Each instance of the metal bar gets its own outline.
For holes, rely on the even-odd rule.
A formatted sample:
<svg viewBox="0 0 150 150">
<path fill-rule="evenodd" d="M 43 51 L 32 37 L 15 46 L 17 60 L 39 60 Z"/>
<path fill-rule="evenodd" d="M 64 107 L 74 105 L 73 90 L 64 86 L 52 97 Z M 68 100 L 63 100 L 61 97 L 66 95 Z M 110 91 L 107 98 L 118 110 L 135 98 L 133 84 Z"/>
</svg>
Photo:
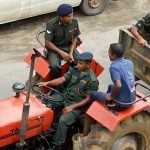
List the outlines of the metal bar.
<svg viewBox="0 0 150 150">
<path fill-rule="evenodd" d="M 150 97 L 150 94 L 146 95 L 146 96 L 139 99 L 133 102 L 129 103 L 124 103 L 117 101 L 119 100 L 113 99 L 114 103 L 115 102 L 122 105 L 130 105 L 138 102 L 145 99 L 145 98 Z"/>
<path fill-rule="evenodd" d="M 34 53 L 31 57 L 31 64 L 30 68 L 29 79 L 27 89 L 26 99 L 23 105 L 22 117 L 21 121 L 20 132 L 20 138 L 21 136 L 20 141 L 20 147 L 24 147 L 26 145 L 25 138 L 27 130 L 28 120 L 30 105 L 29 100 L 31 87 L 31 83 L 33 74 L 33 71 L 35 59 L 36 57 L 40 57 L 42 55 L 35 49 L 33 49 L 35 53 L 35 55 Z"/>
</svg>

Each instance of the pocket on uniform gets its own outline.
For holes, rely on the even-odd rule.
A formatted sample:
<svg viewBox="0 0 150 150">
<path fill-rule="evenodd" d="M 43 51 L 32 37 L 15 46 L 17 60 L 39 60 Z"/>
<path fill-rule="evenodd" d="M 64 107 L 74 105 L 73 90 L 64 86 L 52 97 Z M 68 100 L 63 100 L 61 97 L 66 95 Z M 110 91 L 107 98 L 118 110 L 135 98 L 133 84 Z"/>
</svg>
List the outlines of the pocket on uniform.
<svg viewBox="0 0 150 150">
<path fill-rule="evenodd" d="M 64 36 L 63 32 L 56 32 L 55 35 L 55 40 L 59 42 L 62 42 L 60 41 L 64 40 Z"/>
</svg>

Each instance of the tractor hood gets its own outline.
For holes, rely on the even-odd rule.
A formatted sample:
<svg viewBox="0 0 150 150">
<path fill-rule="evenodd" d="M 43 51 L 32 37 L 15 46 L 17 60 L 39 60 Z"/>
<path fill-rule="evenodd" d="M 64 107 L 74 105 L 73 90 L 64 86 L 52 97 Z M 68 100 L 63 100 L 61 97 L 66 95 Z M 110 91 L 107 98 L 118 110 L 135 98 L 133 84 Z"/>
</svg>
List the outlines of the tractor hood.
<svg viewBox="0 0 150 150">
<path fill-rule="evenodd" d="M 19 98 L 13 97 L 8 98 L 1 100 L 0 101 L 0 147 L 3 147 L 13 143 L 15 143 L 20 140 L 20 129 L 22 114 L 23 104 L 26 98 L 26 94 L 21 92 Z M 40 133 L 49 129 L 53 120 L 53 115 L 54 115 L 53 111 L 42 104 L 40 100 L 36 98 L 31 94 L 29 99 L 30 107 L 28 122 L 28 126 L 26 138 L 29 138 L 35 136 Z"/>
</svg>

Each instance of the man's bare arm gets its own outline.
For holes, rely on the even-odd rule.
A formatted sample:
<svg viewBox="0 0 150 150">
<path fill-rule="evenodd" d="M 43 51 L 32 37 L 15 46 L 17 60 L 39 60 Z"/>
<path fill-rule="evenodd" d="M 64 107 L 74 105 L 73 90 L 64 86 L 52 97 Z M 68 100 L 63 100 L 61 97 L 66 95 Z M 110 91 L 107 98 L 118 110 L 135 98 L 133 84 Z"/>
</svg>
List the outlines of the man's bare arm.
<svg viewBox="0 0 150 150">
<path fill-rule="evenodd" d="M 73 54 L 74 50 L 76 46 L 77 41 L 77 37 L 76 36 L 73 40 L 72 44 L 71 44 L 69 52 L 70 57 L 71 61 L 70 59 L 71 62 L 74 61 Z"/>
<path fill-rule="evenodd" d="M 88 104 L 90 97 L 89 95 L 86 95 L 86 98 L 79 102 L 75 104 L 68 106 L 63 109 L 63 113 L 66 114 L 70 112 L 75 109 L 79 108 L 86 105 L 87 104 Z"/>
<path fill-rule="evenodd" d="M 139 44 L 143 46 L 148 42 L 139 34 L 139 33 L 136 27 L 133 26 L 131 29 L 131 32 L 135 37 L 138 41 Z"/>
<path fill-rule="evenodd" d="M 110 101 L 111 99 L 112 101 L 114 97 L 118 94 L 120 90 L 122 85 L 120 80 L 115 80 L 114 82 L 114 86 L 112 90 L 111 94 L 106 96 L 106 100 Z"/>
<path fill-rule="evenodd" d="M 45 82 L 41 82 L 37 84 L 40 86 L 58 86 L 63 84 L 66 80 L 64 76 L 50 81 Z"/>
<path fill-rule="evenodd" d="M 73 40 L 73 41 L 70 47 L 70 53 L 74 54 L 73 53 L 73 52 L 76 46 L 77 41 L 77 37 L 76 36 Z"/>
<path fill-rule="evenodd" d="M 67 61 L 68 61 L 70 57 L 69 58 L 69 54 L 60 49 L 50 41 L 49 40 L 45 40 L 45 44 L 47 47 L 61 55 L 64 60 Z"/>
</svg>

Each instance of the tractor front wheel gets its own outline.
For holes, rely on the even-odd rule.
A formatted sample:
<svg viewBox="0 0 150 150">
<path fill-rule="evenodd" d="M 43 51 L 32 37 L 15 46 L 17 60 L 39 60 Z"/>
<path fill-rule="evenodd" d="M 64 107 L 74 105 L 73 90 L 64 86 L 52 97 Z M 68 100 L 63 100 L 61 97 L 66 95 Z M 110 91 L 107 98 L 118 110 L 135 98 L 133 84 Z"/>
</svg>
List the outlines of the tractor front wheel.
<svg viewBox="0 0 150 150">
<path fill-rule="evenodd" d="M 120 124 L 116 130 L 115 132 L 112 132 L 107 129 L 104 127 L 97 127 L 96 135 L 98 136 L 94 138 L 98 141 L 96 143 L 92 138 L 91 140 L 91 135 L 94 134 L 90 132 L 86 140 L 86 149 L 91 150 L 150 150 L 150 129 L 149 131 L 150 123 L 150 116 L 149 112 L 145 111 L 146 112 L 143 112 L 133 116 L 122 122 Z"/>
</svg>

